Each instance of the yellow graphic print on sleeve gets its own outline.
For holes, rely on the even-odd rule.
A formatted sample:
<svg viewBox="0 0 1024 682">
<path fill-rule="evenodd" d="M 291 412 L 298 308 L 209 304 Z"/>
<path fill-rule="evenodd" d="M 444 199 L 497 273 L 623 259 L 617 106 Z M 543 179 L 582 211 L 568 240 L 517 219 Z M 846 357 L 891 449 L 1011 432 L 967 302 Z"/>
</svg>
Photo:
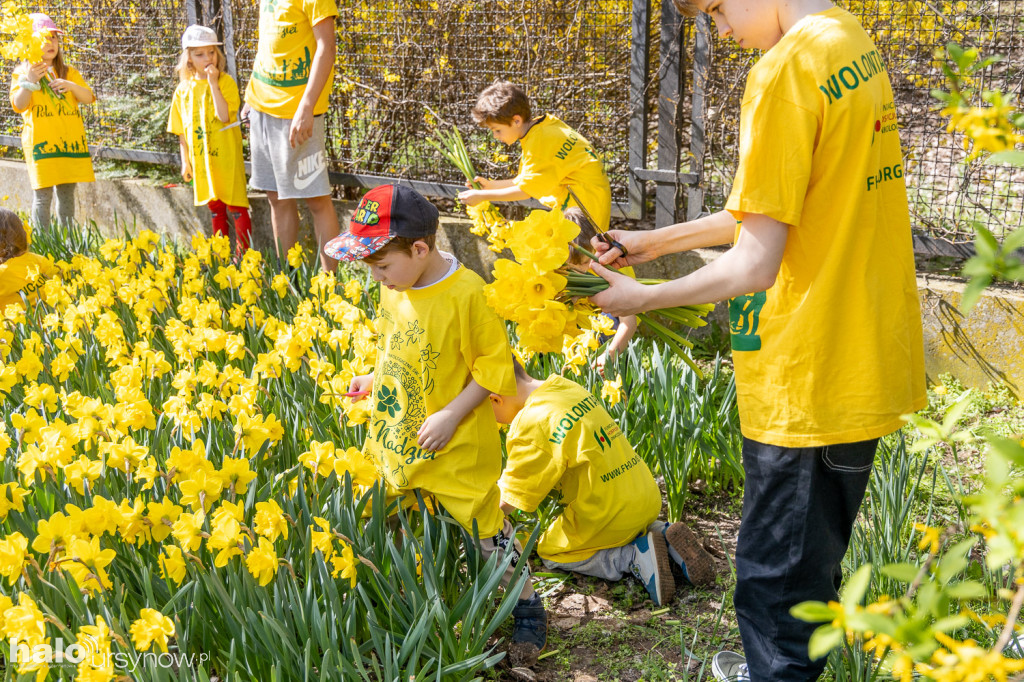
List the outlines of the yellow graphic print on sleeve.
<svg viewBox="0 0 1024 682">
<path fill-rule="evenodd" d="M 221 73 L 217 83 L 228 105 L 229 123 L 222 123 L 216 116 L 212 92 L 206 79 L 194 78 L 179 84 L 174 93 L 167 131 L 185 137 L 189 150 L 189 158 L 193 171 L 195 205 L 201 206 L 216 198 L 230 206 L 248 207 L 245 177 L 241 127 L 236 125 L 240 103 L 237 85 L 230 75 Z"/>
<path fill-rule="evenodd" d="M 449 404 L 472 379 L 490 392 L 508 396 L 515 393 L 512 357 L 504 323 L 487 305 L 482 292 L 483 280 L 461 265 L 453 274 L 428 287 L 397 292 L 382 287 L 378 330 L 378 355 L 374 373 L 371 419 L 364 452 L 374 463 L 381 478 L 396 492 L 421 490 L 425 497 L 432 496 L 469 531 L 475 518 L 481 538 L 494 535 L 503 525 L 497 481 L 502 467 L 498 427 L 488 400 L 481 401 L 460 423 L 448 445 L 438 452 L 428 452 L 417 446 L 417 433 L 425 418 Z"/>
<path fill-rule="evenodd" d="M 71 92 L 57 94 L 44 82 L 40 82 L 40 90 L 33 92 L 28 107 L 22 110 L 14 109 L 23 117 L 22 145 L 32 187 L 38 189 L 66 183 L 89 182 L 94 181 L 94 173 L 78 101 Z M 82 87 L 89 88 L 77 70 L 70 66 L 66 79 Z M 19 76 L 16 71 L 10 93 L 12 99 L 21 88 L 18 84 Z"/>
<path fill-rule="evenodd" d="M 588 141 L 577 132 L 555 117 L 546 115 L 533 124 L 521 141 L 522 153 L 519 172 L 513 181 L 521 190 L 536 199 L 554 195 L 562 208 L 577 205 L 570 199 L 567 188 L 571 188 L 597 223 L 597 228 L 602 231 L 609 228 L 611 201 L 610 185 L 601 162 Z"/>
<path fill-rule="evenodd" d="M 28 252 L 12 258 L 0 265 L 0 315 L 9 304 L 22 304 L 24 295 L 30 303 L 35 299 L 39 290 L 47 278 L 56 273 L 57 269 L 47 257 Z"/>
<path fill-rule="evenodd" d="M 925 406 L 922 329 L 900 143 L 891 84 L 876 47 L 852 14 L 834 7 L 800 20 L 750 71 L 741 107 L 740 163 L 726 208 L 740 221 L 748 213 L 764 214 L 790 226 L 777 282 L 768 290 L 737 297 L 730 302 L 730 323 L 741 423 L 745 437 L 783 447 L 811 447 L 873 439 L 901 427 L 901 416 Z M 737 239 L 746 238 L 740 225 Z"/>
<path fill-rule="evenodd" d="M 309 80 L 316 44 L 312 27 L 324 20 L 337 16 L 338 10 L 334 0 L 259 0 L 259 35 L 256 58 L 246 93 L 246 101 L 254 108 L 277 118 L 292 119 Z M 325 85 L 314 107 L 314 115 L 325 114 L 333 79 L 333 67 L 331 77 Z"/>
<path fill-rule="evenodd" d="M 616 423 L 597 398 L 576 383 L 554 374 L 532 393 L 523 408 L 512 423 L 506 441 L 507 463 L 499 483 L 503 500 L 524 511 L 534 511 L 549 493 L 557 494 L 563 509 L 541 536 L 537 548 L 538 555 L 550 561 L 565 563 L 587 560 L 597 551 L 627 544 L 657 518 L 661 508 L 661 493 L 648 467 L 636 453 Z"/>
</svg>

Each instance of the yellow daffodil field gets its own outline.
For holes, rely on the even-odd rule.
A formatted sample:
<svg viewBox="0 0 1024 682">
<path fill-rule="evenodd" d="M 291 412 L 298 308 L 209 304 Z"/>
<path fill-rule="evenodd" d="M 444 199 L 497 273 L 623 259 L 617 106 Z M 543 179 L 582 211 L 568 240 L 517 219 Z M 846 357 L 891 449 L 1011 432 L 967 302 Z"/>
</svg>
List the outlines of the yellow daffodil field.
<svg viewBox="0 0 1024 682">
<path fill-rule="evenodd" d="M 497 587 L 504 566 L 459 560 L 461 530 L 442 517 L 399 518 L 418 527 L 401 547 L 391 541 L 382 500 L 374 496 L 375 473 L 360 454 L 367 405 L 343 397 L 353 376 L 371 370 L 376 350 L 374 330 L 367 313 L 373 305 L 361 280 L 311 273 L 298 246 L 288 257 L 296 268 L 290 278 L 267 266 L 253 249 L 235 266 L 226 239 L 197 236 L 185 253 L 145 230 L 132 239 L 108 240 L 73 253 L 58 237 L 36 234 L 32 249 L 53 256 L 61 271 L 40 289 L 37 303 L 27 311 L 11 305 L 0 320 L 0 442 L 4 472 L 0 495 L 0 631 L 19 653 L 5 671 L 6 679 L 149 680 L 395 679 L 406 670 L 457 680 L 495 659 L 494 634 L 513 606 Z"/>
</svg>

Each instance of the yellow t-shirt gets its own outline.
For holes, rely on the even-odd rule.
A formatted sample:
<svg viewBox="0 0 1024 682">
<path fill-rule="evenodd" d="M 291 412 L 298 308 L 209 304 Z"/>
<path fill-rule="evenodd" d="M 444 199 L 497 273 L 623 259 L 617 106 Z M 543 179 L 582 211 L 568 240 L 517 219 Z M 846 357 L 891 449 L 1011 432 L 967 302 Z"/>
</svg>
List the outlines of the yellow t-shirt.
<svg viewBox="0 0 1024 682">
<path fill-rule="evenodd" d="M 237 123 L 240 101 L 237 87 L 231 75 L 221 73 L 217 83 L 228 105 L 229 123 L 222 123 L 216 115 L 212 93 L 207 79 L 193 78 L 178 85 L 173 96 L 167 131 L 177 135 L 183 135 L 189 144 L 189 158 L 193 171 L 195 206 L 204 205 L 215 198 L 230 206 L 248 207 L 241 126 L 225 127 Z"/>
<path fill-rule="evenodd" d="M 746 212 L 766 215 L 790 226 L 780 272 L 771 289 L 738 297 L 730 302 L 731 335 L 742 431 L 747 438 L 784 447 L 807 447 L 869 440 L 901 427 L 900 415 L 921 409 L 926 404 L 921 320 L 899 134 L 891 85 L 877 49 L 855 18 L 843 9 L 835 8 L 803 18 L 751 69 L 742 101 L 739 168 L 726 207 L 740 221 Z"/>
<path fill-rule="evenodd" d="M 597 551 L 627 544 L 657 518 L 661 508 L 661 492 L 647 465 L 635 452 L 614 420 L 595 396 L 574 382 L 553 374 L 532 393 L 512 423 L 506 441 L 507 463 L 499 483 L 504 501 L 524 511 L 534 511 L 552 490 L 556 490 L 564 509 L 540 537 L 536 552 L 543 558 L 560 564 L 586 560 Z"/>
<path fill-rule="evenodd" d="M 40 83 L 40 90 L 33 92 L 28 108 L 14 110 L 23 116 L 22 145 L 33 190 L 61 184 L 94 181 L 94 173 L 78 101 L 70 91 L 58 96 L 46 83 Z M 76 68 L 69 67 L 66 79 L 80 86 L 89 88 Z M 10 92 L 12 107 L 14 95 L 22 88 L 18 85 L 20 69 L 15 72 Z"/>
<path fill-rule="evenodd" d="M 245 98 L 251 107 L 277 118 L 292 119 L 308 82 L 316 44 L 312 27 L 324 20 L 337 16 L 338 10 L 334 0 L 260 0 L 259 38 L 256 57 Z M 333 73 L 325 85 L 314 107 L 314 116 L 326 112 L 333 79 Z"/>
<path fill-rule="evenodd" d="M 520 141 L 522 149 L 519 172 L 513 181 L 522 191 L 536 199 L 548 196 L 555 196 L 563 208 L 577 204 L 569 198 L 567 188 L 571 188 L 583 203 L 586 210 L 596 222 L 599 232 L 609 228 L 611 204 L 611 189 L 602 163 L 587 140 L 556 117 L 547 114 L 536 121 Z"/>
<path fill-rule="evenodd" d="M 511 396 L 515 391 L 512 356 L 504 323 L 488 306 L 482 293 L 483 279 L 460 264 L 455 272 L 429 287 L 398 292 L 382 288 L 377 326 L 378 353 L 375 367 L 371 419 L 363 453 L 374 462 L 379 474 L 395 492 L 409 492 L 420 489 L 425 496 L 433 496 L 468 531 L 476 519 L 480 537 L 493 536 L 504 524 L 497 481 L 501 472 L 501 452 L 498 426 L 488 400 L 484 400 L 461 421 L 448 445 L 438 452 L 426 452 L 417 446 L 417 432 L 426 417 L 449 404 L 472 379 L 492 393 Z"/>
<path fill-rule="evenodd" d="M 58 271 L 49 258 L 29 252 L 10 259 L 0 265 L 0 315 L 9 304 L 23 304 L 22 292 L 30 303 L 35 299 L 38 291 L 46 280 Z"/>
</svg>

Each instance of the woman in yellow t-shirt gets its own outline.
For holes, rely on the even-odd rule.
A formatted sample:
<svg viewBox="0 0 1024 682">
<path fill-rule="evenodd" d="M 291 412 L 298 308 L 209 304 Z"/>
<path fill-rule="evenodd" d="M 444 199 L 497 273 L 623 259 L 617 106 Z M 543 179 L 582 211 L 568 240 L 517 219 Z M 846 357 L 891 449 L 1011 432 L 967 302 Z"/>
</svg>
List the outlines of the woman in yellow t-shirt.
<svg viewBox="0 0 1024 682">
<path fill-rule="evenodd" d="M 35 35 L 43 37 L 42 61 L 32 64 L 24 62 L 15 69 L 10 94 L 13 110 L 23 116 L 22 144 L 33 190 L 32 222 L 37 226 L 49 227 L 51 220 L 51 205 L 55 191 L 57 198 L 57 219 L 63 224 L 70 224 L 74 216 L 74 191 L 76 182 L 93 182 L 94 174 L 79 105 L 93 103 L 96 98 L 77 70 L 66 64 L 59 37 L 63 34 L 48 15 L 37 13 L 31 15 Z"/>
<path fill-rule="evenodd" d="M 193 182 L 195 206 L 207 205 L 213 216 L 213 234 L 228 237 L 228 212 L 232 213 L 236 236 L 236 252 L 239 257 L 249 248 L 251 227 L 242 148 L 242 136 L 238 116 L 240 101 L 237 85 L 231 76 L 223 72 L 227 62 L 214 30 L 200 25 L 190 25 L 182 36 L 182 51 L 177 67 L 180 82 L 174 92 L 167 131 L 179 136 L 182 179 Z"/>
<path fill-rule="evenodd" d="M 0 316 L 9 304 L 22 304 L 24 300 L 32 301 L 47 278 L 57 271 L 48 258 L 28 252 L 28 238 L 21 220 L 14 212 L 0 207 Z"/>
</svg>

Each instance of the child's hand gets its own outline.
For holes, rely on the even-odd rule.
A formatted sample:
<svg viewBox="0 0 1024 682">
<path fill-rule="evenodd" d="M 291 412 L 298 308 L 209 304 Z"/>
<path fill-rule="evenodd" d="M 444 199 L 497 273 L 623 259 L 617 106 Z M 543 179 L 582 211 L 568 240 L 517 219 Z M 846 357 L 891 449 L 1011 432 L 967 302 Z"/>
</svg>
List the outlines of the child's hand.
<svg viewBox="0 0 1024 682">
<path fill-rule="evenodd" d="M 49 84 L 51 89 L 58 94 L 62 94 L 69 90 L 72 84 L 70 81 L 63 79 L 52 79 Z"/>
<path fill-rule="evenodd" d="M 372 392 L 374 375 L 372 374 L 355 376 L 350 383 L 349 390 L 350 393 L 361 393 L 365 392 L 368 394 Z M 355 396 L 351 398 L 353 403 L 363 400 L 365 396 Z"/>
<path fill-rule="evenodd" d="M 603 379 L 605 375 L 604 372 L 605 368 L 608 358 L 608 353 L 604 352 L 599 355 L 595 360 L 592 365 L 593 369 L 597 371 Z"/>
<path fill-rule="evenodd" d="M 437 451 L 443 449 L 451 439 L 458 425 L 458 420 L 447 410 L 443 409 L 438 412 L 430 415 L 426 418 L 417 433 L 418 437 L 417 444 L 426 451 Z"/>
<path fill-rule="evenodd" d="M 483 177 L 479 176 L 475 176 L 473 180 L 466 183 L 466 186 L 472 189 L 474 184 L 479 185 L 479 189 L 493 189 L 494 185 L 493 181 Z"/>
<path fill-rule="evenodd" d="M 185 182 L 190 182 L 193 177 L 193 172 L 190 164 L 186 163 L 181 166 L 181 176 Z"/>
<path fill-rule="evenodd" d="M 212 62 L 205 67 L 205 76 L 209 83 L 216 83 L 219 77 L 220 72 L 215 63 Z"/>
<path fill-rule="evenodd" d="M 486 200 L 482 190 L 469 189 L 471 190 L 466 190 L 459 193 L 458 198 L 465 206 L 474 206 Z"/>
<path fill-rule="evenodd" d="M 27 80 L 33 83 L 39 83 L 42 78 L 46 73 L 48 69 L 47 65 L 43 61 L 30 66 L 25 75 Z"/>
</svg>

